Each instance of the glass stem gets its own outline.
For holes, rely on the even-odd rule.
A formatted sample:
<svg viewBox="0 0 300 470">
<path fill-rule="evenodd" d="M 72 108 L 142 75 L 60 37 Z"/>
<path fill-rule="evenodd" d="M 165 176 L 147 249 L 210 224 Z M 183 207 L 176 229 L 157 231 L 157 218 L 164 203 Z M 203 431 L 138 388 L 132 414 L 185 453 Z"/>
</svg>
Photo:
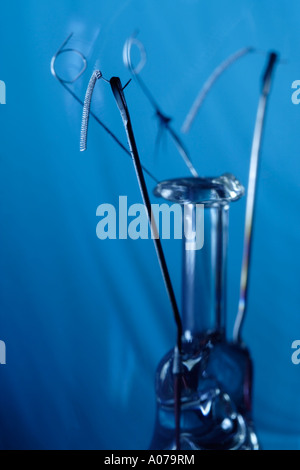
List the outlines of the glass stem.
<svg viewBox="0 0 300 470">
<path fill-rule="evenodd" d="M 199 215 L 196 204 L 186 204 L 184 208 L 184 222 L 183 253 L 182 292 L 182 318 L 184 339 L 189 341 L 195 336 L 210 333 L 217 332 L 225 335 L 226 313 L 226 277 L 228 226 L 229 205 L 222 204 L 212 207 L 204 207 L 204 246 L 200 249 L 187 249 L 195 229 Z"/>
</svg>

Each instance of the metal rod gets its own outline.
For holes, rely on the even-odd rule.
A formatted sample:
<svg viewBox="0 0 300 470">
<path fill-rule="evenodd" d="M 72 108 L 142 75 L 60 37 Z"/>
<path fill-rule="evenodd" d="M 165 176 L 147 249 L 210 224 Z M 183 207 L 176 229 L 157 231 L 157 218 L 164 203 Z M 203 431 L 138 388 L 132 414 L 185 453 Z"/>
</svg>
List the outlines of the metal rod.
<svg viewBox="0 0 300 470">
<path fill-rule="evenodd" d="M 178 338 L 177 342 L 179 350 L 181 351 L 181 344 L 182 330 L 181 319 L 174 292 L 170 277 L 160 239 L 158 233 L 154 217 L 152 215 L 152 211 L 151 204 L 140 161 L 135 139 L 129 114 L 127 105 L 120 80 L 118 77 L 113 77 L 110 81 L 112 90 L 116 100 L 123 122 L 127 136 L 130 150 L 135 168 L 140 189 L 144 203 L 146 208 L 150 226 L 153 234 L 154 234 L 153 238 L 166 287 L 171 303 L 178 331 Z"/>
<path fill-rule="evenodd" d="M 257 183 L 261 150 L 262 144 L 268 99 L 270 93 L 273 71 L 278 58 L 277 54 L 273 52 L 269 54 L 267 66 L 263 77 L 262 86 L 262 90 L 259 102 L 256 121 L 251 153 L 247 200 L 246 207 L 243 256 L 240 285 L 240 294 L 238 312 L 234 327 L 233 338 L 234 342 L 241 342 L 241 332 L 246 317 L 249 285 L 249 276 L 251 259 L 255 210 L 257 190 Z"/>
<path fill-rule="evenodd" d="M 127 136 L 130 150 L 132 157 L 142 197 L 146 208 L 150 226 L 152 231 L 154 242 L 163 277 L 172 307 L 177 328 L 177 345 L 174 351 L 173 369 L 174 381 L 174 405 L 175 427 L 175 433 L 176 449 L 180 451 L 180 427 L 181 405 L 181 362 L 182 340 L 182 323 L 175 296 L 160 239 L 158 233 L 154 217 L 152 215 L 152 211 L 151 204 L 141 165 L 127 105 L 120 79 L 114 76 L 110 81 L 111 87 L 119 109 Z"/>
</svg>

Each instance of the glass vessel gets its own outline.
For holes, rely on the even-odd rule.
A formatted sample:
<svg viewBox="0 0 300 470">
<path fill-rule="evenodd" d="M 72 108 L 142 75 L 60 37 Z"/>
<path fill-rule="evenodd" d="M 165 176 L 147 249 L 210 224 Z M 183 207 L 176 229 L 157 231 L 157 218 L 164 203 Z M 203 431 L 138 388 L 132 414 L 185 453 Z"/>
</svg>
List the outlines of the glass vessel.
<svg viewBox="0 0 300 470">
<path fill-rule="evenodd" d="M 258 450 L 258 441 L 252 425 L 251 412 L 252 362 L 246 347 L 228 342 L 226 335 L 226 263 L 229 209 L 230 203 L 239 199 L 244 193 L 244 189 L 233 175 L 227 174 L 217 178 L 187 178 L 162 182 L 155 188 L 155 195 L 183 206 L 183 222 L 184 226 L 182 276 L 182 323 L 183 327 L 182 350 L 180 445 L 181 450 Z M 173 365 L 174 351 L 172 350 L 163 358 L 158 367 L 156 375 L 156 388 L 157 408 L 155 428 L 150 450 L 175 450 L 174 387 Z M 204 226 L 204 246 L 200 249 L 191 249 L 194 235 L 198 236 L 197 227 L 199 220 Z M 199 204 L 203 204 L 202 220 L 200 220 Z"/>
</svg>

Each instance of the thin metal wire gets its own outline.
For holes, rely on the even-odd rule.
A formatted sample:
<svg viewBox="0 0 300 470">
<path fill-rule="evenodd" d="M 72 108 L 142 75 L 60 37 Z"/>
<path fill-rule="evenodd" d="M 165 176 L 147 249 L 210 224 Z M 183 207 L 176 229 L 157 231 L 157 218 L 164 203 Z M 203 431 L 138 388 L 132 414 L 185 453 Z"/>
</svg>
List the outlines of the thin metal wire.
<svg viewBox="0 0 300 470">
<path fill-rule="evenodd" d="M 246 317 L 249 286 L 249 276 L 252 248 L 254 220 L 257 189 L 257 183 L 262 143 L 268 99 L 270 92 L 273 73 L 275 65 L 278 59 L 278 55 L 272 52 L 269 55 L 267 66 L 264 75 L 262 85 L 262 90 L 259 102 L 256 121 L 251 154 L 246 211 L 243 256 L 240 286 L 240 294 L 238 312 L 234 327 L 233 338 L 234 342 L 240 343 L 242 341 L 241 334 L 242 328 Z"/>
<path fill-rule="evenodd" d="M 77 49 L 71 48 L 64 49 L 67 44 L 70 40 L 74 33 L 70 33 L 70 34 L 67 38 L 62 44 L 54 56 L 52 57 L 50 65 L 52 75 L 60 81 L 62 81 L 65 83 L 71 84 L 77 81 L 85 71 L 87 68 L 87 60 L 85 56 L 79 51 Z M 55 67 L 55 63 L 59 55 L 60 55 L 68 52 L 72 52 L 76 54 L 82 59 L 83 63 L 82 69 L 80 71 L 73 80 L 65 80 L 60 77 L 59 76 L 56 71 Z"/>
<path fill-rule="evenodd" d="M 68 85 L 70 82 L 65 80 L 58 75 L 55 68 L 55 62 L 59 54 L 65 51 L 63 49 L 73 35 L 72 32 L 62 44 L 56 54 L 52 57 L 51 62 L 51 73 L 71 96 L 83 107 L 84 103 L 71 89 Z M 90 115 L 103 129 L 128 156 L 131 157 L 131 155 L 127 148 L 123 144 L 109 128 L 98 118 L 96 114 L 90 111 Z M 160 182 L 146 167 L 142 165 L 144 172 L 156 183 Z M 71 51 L 78 54 L 84 58 L 87 64 L 85 56 L 79 51 L 75 49 L 68 49 Z M 77 75 L 76 79 L 71 82 L 72 83 L 78 79 L 82 75 L 86 68 L 81 71 L 80 75 Z M 107 81 L 103 76 L 102 78 L 103 80 Z"/>
<path fill-rule="evenodd" d="M 182 373 L 181 366 L 182 340 L 183 328 L 180 314 L 164 254 L 154 217 L 153 218 L 151 204 L 141 165 L 132 126 L 128 108 L 121 82 L 118 77 L 114 77 L 110 80 L 112 90 L 119 110 L 122 118 L 134 164 L 137 177 L 141 193 L 147 212 L 148 218 L 152 233 L 158 259 L 168 295 L 172 306 L 174 317 L 177 327 L 177 345 L 174 351 L 173 369 L 174 383 L 174 404 L 175 426 L 175 433 L 176 449 L 180 451 L 180 426 L 181 404 L 181 377 Z"/>
<path fill-rule="evenodd" d="M 187 133 L 190 129 L 197 115 L 199 110 L 203 103 L 206 97 L 216 81 L 231 65 L 244 56 L 251 52 L 256 50 L 252 47 L 248 47 L 240 50 L 233 54 L 214 70 L 214 71 L 205 83 L 192 106 L 183 124 L 181 129 L 183 133 Z"/>
<path fill-rule="evenodd" d="M 182 326 L 181 319 L 174 291 L 168 269 L 155 221 L 154 217 L 152 215 L 152 209 L 150 199 L 144 177 L 133 131 L 130 117 L 125 97 L 119 77 L 114 77 L 110 80 L 112 90 L 114 94 L 123 122 L 127 137 L 131 154 L 133 159 L 140 189 L 147 212 L 149 223 L 153 234 L 154 234 L 153 238 L 166 287 L 172 307 L 177 328 L 177 342 L 179 351 L 181 352 Z"/>
<path fill-rule="evenodd" d="M 139 74 L 145 65 L 147 60 L 146 52 L 143 44 L 136 37 L 137 33 L 134 33 L 125 43 L 123 49 L 123 60 L 124 64 L 130 71 L 136 80 L 141 89 L 155 110 L 161 126 L 169 132 L 184 162 L 193 176 L 198 177 L 199 176 L 189 156 L 187 149 L 178 135 L 171 126 L 171 118 L 163 113 L 151 92 L 140 77 Z M 131 50 L 134 45 L 138 47 L 141 57 L 139 64 L 137 66 L 133 66 L 131 59 Z"/>
</svg>

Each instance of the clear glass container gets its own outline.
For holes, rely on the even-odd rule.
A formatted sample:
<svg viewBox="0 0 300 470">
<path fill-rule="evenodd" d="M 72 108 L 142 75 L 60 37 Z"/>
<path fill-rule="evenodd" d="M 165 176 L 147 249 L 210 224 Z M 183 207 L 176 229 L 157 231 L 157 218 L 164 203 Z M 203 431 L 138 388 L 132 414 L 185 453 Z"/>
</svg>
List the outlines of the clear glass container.
<svg viewBox="0 0 300 470">
<path fill-rule="evenodd" d="M 182 450 L 251 450 L 258 449 L 258 441 L 252 425 L 251 412 L 252 362 L 246 347 L 230 343 L 226 337 L 226 271 L 229 207 L 231 202 L 238 200 L 244 193 L 244 189 L 233 175 L 227 174 L 217 178 L 189 178 L 173 180 L 160 183 L 155 190 L 155 195 L 171 202 L 181 204 L 184 209 L 183 222 L 184 226 L 182 276 L 182 323 L 183 327 L 182 348 L 180 446 Z M 154 433 L 150 449 L 155 450 L 175 450 L 174 386 L 173 365 L 174 351 L 172 350 L 162 360 L 157 368 L 156 379 L 157 413 Z M 204 246 L 200 249 L 187 249 L 197 226 L 197 204 L 204 204 Z"/>
</svg>

